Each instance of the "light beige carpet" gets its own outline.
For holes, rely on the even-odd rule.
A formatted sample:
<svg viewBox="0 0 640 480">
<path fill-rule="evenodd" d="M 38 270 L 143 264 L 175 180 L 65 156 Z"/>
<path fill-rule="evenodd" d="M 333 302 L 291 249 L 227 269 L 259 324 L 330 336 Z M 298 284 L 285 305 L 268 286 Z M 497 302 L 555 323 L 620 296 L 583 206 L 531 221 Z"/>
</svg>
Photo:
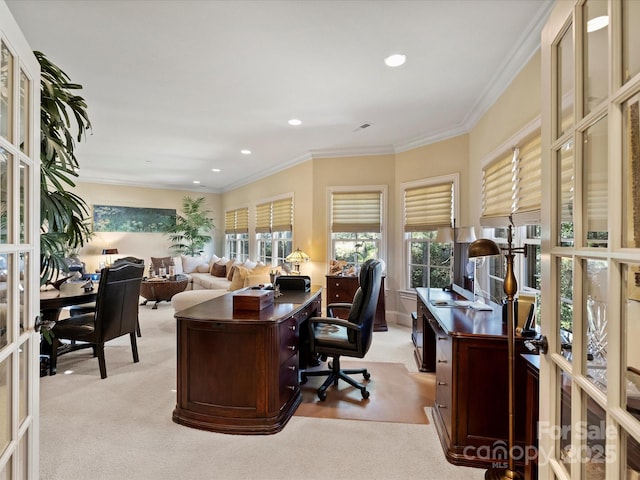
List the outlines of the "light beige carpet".
<svg viewBox="0 0 640 480">
<path fill-rule="evenodd" d="M 128 336 L 112 341 L 105 347 L 108 378 L 101 381 L 96 360 L 87 349 L 59 357 L 57 376 L 41 378 L 40 457 L 40 480 L 320 480 L 344 480 L 364 478 L 374 480 L 482 480 L 484 470 L 452 466 L 446 461 L 433 424 L 418 424 L 303 417 L 295 414 L 281 432 L 274 435 L 225 435 L 193 429 L 175 423 L 170 419 L 176 400 L 176 332 L 173 310 L 169 304 L 161 303 L 156 311 L 147 306 L 139 309 L 143 337 L 139 339 L 140 363 L 132 363 Z M 377 333 L 366 360 L 378 362 L 406 362 L 407 369 L 415 368 L 410 341 L 410 329 L 390 326 L 389 332 Z M 381 402 L 382 372 L 372 368 L 371 406 Z"/>
<path fill-rule="evenodd" d="M 375 421 L 417 424 L 428 424 L 429 421 L 424 409 L 433 405 L 435 388 L 435 378 L 434 374 L 416 373 L 409 373 L 404 364 L 360 361 L 342 361 L 342 368 L 357 368 L 366 367 L 371 375 L 370 381 L 366 382 L 370 397 L 364 400 L 359 390 L 342 381 L 337 386 L 330 386 L 327 390 L 327 397 L 325 401 L 320 401 L 317 396 L 317 389 L 324 381 L 326 377 L 309 377 L 307 383 L 301 387 L 302 391 L 303 401 L 294 415 L 309 417 Z M 355 381 L 362 381 L 362 375 L 353 375 Z M 321 368 L 327 368 L 324 363 Z"/>
</svg>

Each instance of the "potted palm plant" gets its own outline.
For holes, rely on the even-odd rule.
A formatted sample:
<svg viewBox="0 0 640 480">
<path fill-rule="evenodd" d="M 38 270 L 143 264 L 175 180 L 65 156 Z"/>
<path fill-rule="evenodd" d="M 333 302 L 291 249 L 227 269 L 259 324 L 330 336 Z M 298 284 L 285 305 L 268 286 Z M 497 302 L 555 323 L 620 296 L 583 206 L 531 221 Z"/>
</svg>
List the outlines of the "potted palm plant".
<svg viewBox="0 0 640 480">
<path fill-rule="evenodd" d="M 41 116 L 41 147 L 40 152 L 41 164 L 40 173 L 41 253 L 40 257 L 41 267 L 40 283 L 45 284 L 55 280 L 61 271 L 68 271 L 65 252 L 79 249 L 89 240 L 92 234 L 89 218 L 89 208 L 83 199 L 67 189 L 75 186 L 73 179 L 78 177 L 79 164 L 75 154 L 75 141 L 80 141 L 91 126 L 87 113 L 87 106 L 85 100 L 73 92 L 83 88 L 78 84 L 72 83 L 66 73 L 46 58 L 42 52 L 33 52 L 41 65 Z M 72 130 L 73 126 L 78 130 L 75 136 Z"/>
<path fill-rule="evenodd" d="M 168 228 L 166 232 L 171 242 L 170 249 L 177 254 L 182 254 L 192 256 L 200 255 L 204 251 L 204 247 L 211 239 L 211 232 L 215 227 L 213 219 L 210 216 L 211 212 L 205 208 L 204 204 L 205 200 L 204 196 L 196 199 L 186 196 L 182 199 L 182 214 L 176 213 L 175 224 Z"/>
</svg>

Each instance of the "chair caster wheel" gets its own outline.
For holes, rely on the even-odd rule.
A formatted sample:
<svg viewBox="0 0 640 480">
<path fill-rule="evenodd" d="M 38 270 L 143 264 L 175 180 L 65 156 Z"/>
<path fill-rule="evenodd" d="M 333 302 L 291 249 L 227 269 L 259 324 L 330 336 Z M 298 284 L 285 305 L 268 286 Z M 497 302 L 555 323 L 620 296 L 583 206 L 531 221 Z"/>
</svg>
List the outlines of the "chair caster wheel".
<svg viewBox="0 0 640 480">
<path fill-rule="evenodd" d="M 326 392 L 324 391 L 318 391 L 318 398 L 322 401 L 324 402 L 326 400 L 327 396 Z"/>
<path fill-rule="evenodd" d="M 308 377 L 306 375 L 302 375 L 300 379 L 299 384 L 302 385 L 306 384 L 308 380 Z"/>
<path fill-rule="evenodd" d="M 369 380 L 371 378 L 371 374 L 369 372 L 365 371 L 363 374 L 363 378 L 366 380 Z"/>
<path fill-rule="evenodd" d="M 362 398 L 364 399 L 368 399 L 370 395 L 370 392 L 366 390 L 364 390 L 360 393 L 362 393 Z"/>
</svg>

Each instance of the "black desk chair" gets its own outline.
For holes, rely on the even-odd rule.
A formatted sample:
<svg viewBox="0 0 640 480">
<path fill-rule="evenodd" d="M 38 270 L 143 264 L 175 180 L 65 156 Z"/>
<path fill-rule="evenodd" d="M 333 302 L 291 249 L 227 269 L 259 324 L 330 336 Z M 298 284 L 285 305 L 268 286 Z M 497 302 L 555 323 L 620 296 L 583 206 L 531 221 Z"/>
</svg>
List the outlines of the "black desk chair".
<svg viewBox="0 0 640 480">
<path fill-rule="evenodd" d="M 359 278 L 360 285 L 351 304 L 340 303 L 328 304 L 327 309 L 329 317 L 313 317 L 309 319 L 310 345 L 311 355 L 315 354 L 324 357 L 332 357 L 330 370 L 301 372 L 301 383 L 305 384 L 308 376 L 329 376 L 317 391 L 320 401 L 326 400 L 326 390 L 331 384 L 337 385 L 340 378 L 356 388 L 360 389 L 363 399 L 367 399 L 369 395 L 366 386 L 357 382 L 348 375 L 362 374 L 365 380 L 369 379 L 370 375 L 366 369 L 340 369 L 340 356 L 363 358 L 366 354 L 372 341 L 373 327 L 381 281 L 381 264 L 376 260 L 368 260 L 361 267 Z M 333 309 L 349 309 L 349 315 L 347 320 L 333 318 Z"/>
<path fill-rule="evenodd" d="M 144 265 L 129 263 L 102 269 L 96 302 L 95 311 L 70 317 L 59 321 L 53 326 L 52 350 L 50 366 L 50 375 L 55 374 L 59 352 L 60 340 L 66 339 L 75 342 L 87 342 L 82 344 L 70 345 L 67 351 L 73 351 L 81 348 L 92 347 L 94 351 L 94 356 L 98 357 L 100 372 L 103 379 L 107 377 L 104 351 L 105 342 L 127 334 L 130 335 L 133 358 L 134 363 L 139 362 L 136 338 L 136 330 L 138 322 L 138 307 L 140 287 L 144 271 Z"/>
<path fill-rule="evenodd" d="M 70 316 L 76 316 L 94 312 L 96 303 L 94 302 L 84 304 L 72 306 L 69 309 Z M 144 260 L 135 257 L 129 256 L 127 257 L 120 258 L 114 261 L 113 266 L 120 265 L 124 263 L 129 263 L 140 264 L 144 266 Z M 138 319 L 136 331 L 138 337 L 141 337 L 141 331 Z"/>
</svg>

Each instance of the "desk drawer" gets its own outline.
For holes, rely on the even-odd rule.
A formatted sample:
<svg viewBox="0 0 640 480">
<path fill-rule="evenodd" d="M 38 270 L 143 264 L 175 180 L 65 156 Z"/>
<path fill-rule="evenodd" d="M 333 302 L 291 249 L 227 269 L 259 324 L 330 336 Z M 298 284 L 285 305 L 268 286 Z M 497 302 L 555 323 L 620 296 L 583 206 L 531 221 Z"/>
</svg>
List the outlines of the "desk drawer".
<svg viewBox="0 0 640 480">
<path fill-rule="evenodd" d="M 282 409 L 287 403 L 299 388 L 298 375 L 298 361 L 299 363 L 298 355 L 293 355 L 284 363 L 280 366 L 279 375 L 279 397 L 280 401 L 279 408 Z"/>
<path fill-rule="evenodd" d="M 453 374 L 452 337 L 448 335 L 444 332 L 433 318 L 429 318 L 429 324 L 435 335 L 436 347 L 436 395 L 435 401 L 448 432 L 451 433 L 452 421 L 451 423 L 453 405 L 452 396 Z"/>
<path fill-rule="evenodd" d="M 279 352 L 280 359 L 279 363 L 281 364 L 286 361 L 293 355 L 298 352 L 299 338 L 299 329 L 298 322 L 295 317 L 290 317 L 281 323 L 278 328 L 278 332 L 280 341 L 280 354 Z"/>
<path fill-rule="evenodd" d="M 327 277 L 327 303 L 345 302 L 349 303 L 353 301 L 353 297 L 359 285 L 357 277 Z"/>
</svg>

